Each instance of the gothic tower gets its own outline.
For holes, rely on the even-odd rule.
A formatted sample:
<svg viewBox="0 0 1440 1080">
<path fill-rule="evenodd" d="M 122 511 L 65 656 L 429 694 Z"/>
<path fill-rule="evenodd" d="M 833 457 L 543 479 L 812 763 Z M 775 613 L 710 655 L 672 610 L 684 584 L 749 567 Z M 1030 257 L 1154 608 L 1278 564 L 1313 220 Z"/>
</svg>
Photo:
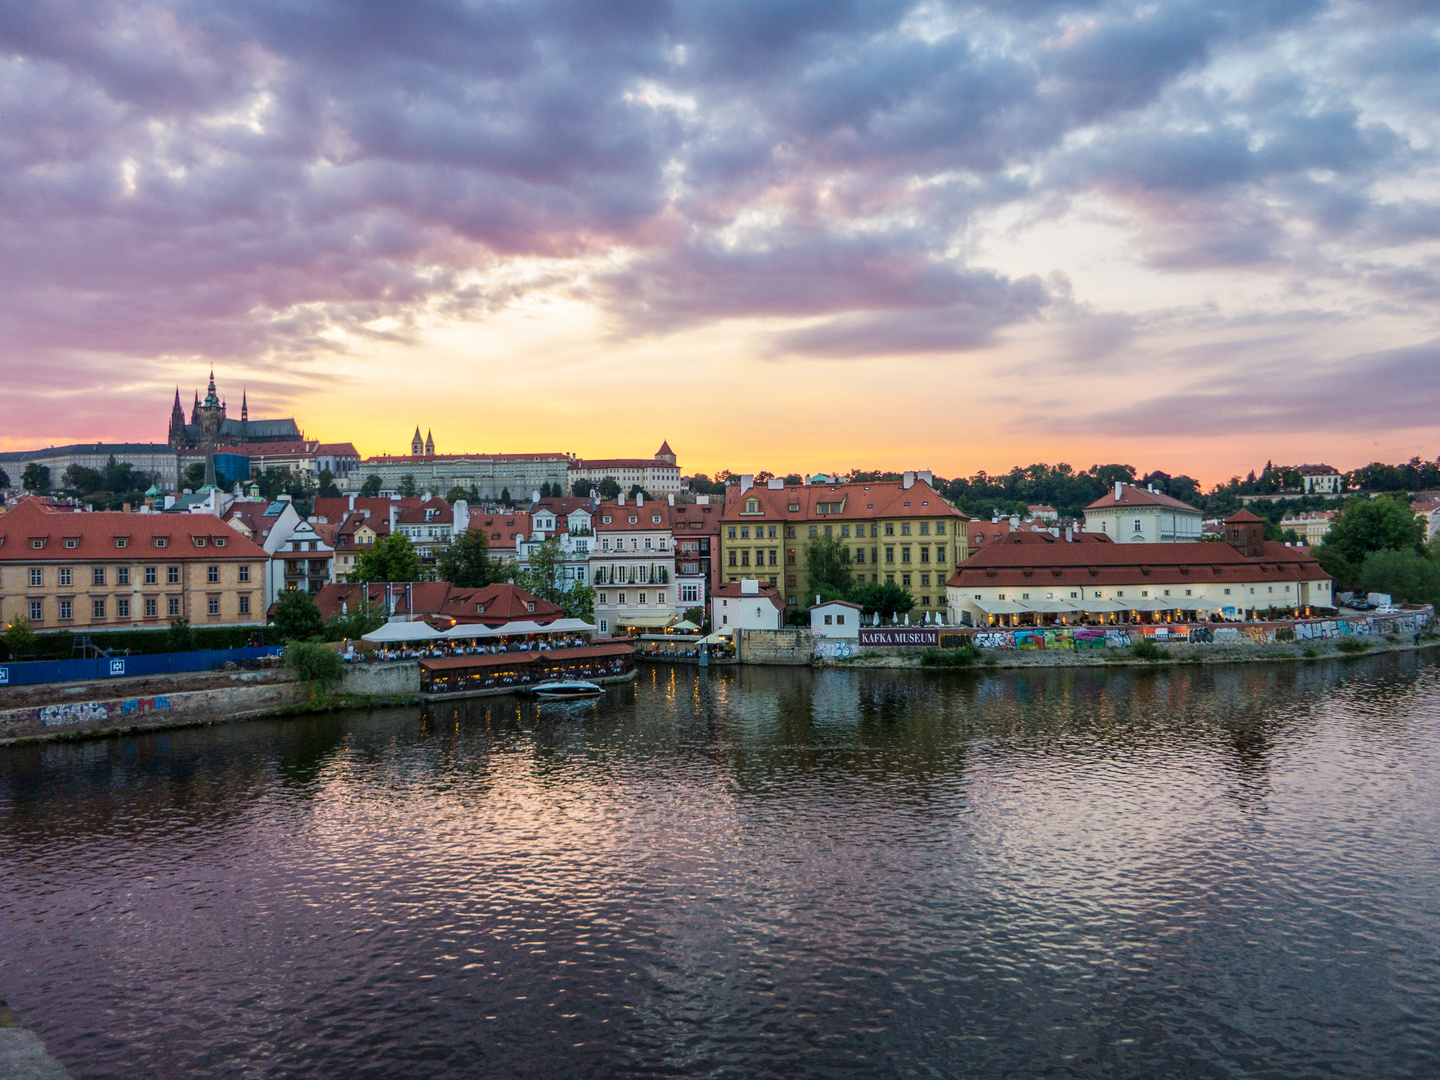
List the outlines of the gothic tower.
<svg viewBox="0 0 1440 1080">
<path fill-rule="evenodd" d="M 185 448 L 187 439 L 185 429 L 185 418 L 177 385 L 169 424 L 167 441 L 172 450 L 178 451 Z"/>
<path fill-rule="evenodd" d="M 248 393 L 246 389 L 242 387 L 242 407 L 240 416 L 241 428 L 241 437 L 242 443 L 248 441 Z"/>
<path fill-rule="evenodd" d="M 421 456 L 424 452 L 424 444 L 419 431 L 418 424 L 411 442 L 411 456 Z"/>
<path fill-rule="evenodd" d="M 225 407 L 219 398 L 212 368 L 206 396 L 203 402 L 198 408 L 197 441 L 201 448 L 208 449 L 214 446 L 219 438 L 221 425 L 225 418 Z"/>
<path fill-rule="evenodd" d="M 426 456 L 433 456 L 435 453 L 435 446 L 432 433 L 427 428 L 427 435 L 424 448 L 424 452 Z"/>
</svg>

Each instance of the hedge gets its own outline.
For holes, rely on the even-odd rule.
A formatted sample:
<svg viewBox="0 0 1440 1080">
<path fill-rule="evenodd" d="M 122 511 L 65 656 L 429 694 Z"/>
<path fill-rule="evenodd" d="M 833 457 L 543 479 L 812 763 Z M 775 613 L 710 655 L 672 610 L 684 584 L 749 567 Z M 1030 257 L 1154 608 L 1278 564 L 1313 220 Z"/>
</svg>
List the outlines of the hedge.
<svg viewBox="0 0 1440 1080">
<path fill-rule="evenodd" d="M 89 633 L 90 640 L 100 648 L 123 652 L 128 649 L 132 654 L 156 654 L 168 652 L 168 628 L 157 628 Z M 192 627 L 195 649 L 226 649 L 242 647 L 258 634 L 266 634 L 267 642 L 273 639 L 273 629 L 265 627 Z M 74 638 L 85 633 L 57 632 L 36 633 L 35 653 L 40 656 L 53 655 L 60 659 L 71 659 Z M 4 644 L 0 639 L 0 657 L 10 659 Z"/>
</svg>

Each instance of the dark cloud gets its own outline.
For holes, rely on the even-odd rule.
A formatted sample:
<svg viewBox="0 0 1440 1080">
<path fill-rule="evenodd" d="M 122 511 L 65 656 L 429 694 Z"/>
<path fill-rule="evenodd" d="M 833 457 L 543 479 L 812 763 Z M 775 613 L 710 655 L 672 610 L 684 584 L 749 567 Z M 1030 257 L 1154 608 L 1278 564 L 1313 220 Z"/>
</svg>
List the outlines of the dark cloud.
<svg viewBox="0 0 1440 1080">
<path fill-rule="evenodd" d="M 1431 267 L 1382 252 L 1437 235 L 1440 204 L 1420 189 L 1385 194 L 1385 184 L 1434 161 L 1406 124 L 1440 101 L 1433 5 L 1398 3 L 1331 8 L 1315 0 L 1167 0 L 1139 7 L 1110 0 L 1022 0 L 918 6 L 896 0 L 493 0 L 235 0 L 224 5 L 193 0 L 37 0 L 0 9 L 0 337 L 9 369 L 114 380 L 94 357 L 123 358 L 132 381 L 155 359 L 220 358 L 280 368 L 341 349 L 334 332 L 405 339 L 426 316 L 474 317 L 508 302 L 526 286 L 475 284 L 510 258 L 606 259 L 619 269 L 590 277 L 591 262 L 545 276 L 601 303 L 625 332 L 654 334 L 736 317 L 795 320 L 768 339 L 773 357 L 833 357 L 957 351 L 989 344 L 999 330 L 1063 308 L 1043 243 L 1033 267 L 1002 274 L 973 256 L 977 216 L 1022 199 L 1062 212 L 1066 200 L 1101 191 L 1136 215 L 1140 255 L 1157 273 L 1238 266 L 1353 283 L 1395 304 L 1428 302 Z M 1056 324 L 1077 363 L 1117 356 L 1135 316 L 1078 318 Z M 0 402 L 0 424 L 25 405 Z"/>
</svg>

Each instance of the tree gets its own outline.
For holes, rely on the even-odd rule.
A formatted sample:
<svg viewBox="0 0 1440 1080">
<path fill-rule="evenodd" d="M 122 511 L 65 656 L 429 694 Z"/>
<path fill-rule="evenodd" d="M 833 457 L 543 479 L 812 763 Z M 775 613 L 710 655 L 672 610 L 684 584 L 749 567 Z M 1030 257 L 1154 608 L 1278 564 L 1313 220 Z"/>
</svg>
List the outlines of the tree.
<svg viewBox="0 0 1440 1080">
<path fill-rule="evenodd" d="M 27 464 L 21 474 L 22 486 L 26 491 L 42 494 L 50 490 L 50 470 L 36 462 Z"/>
<path fill-rule="evenodd" d="M 853 585 L 853 575 L 850 567 L 848 548 L 838 538 L 817 536 L 809 539 L 806 545 L 805 556 L 808 583 L 811 593 L 823 594 L 828 590 L 836 594 L 834 598 L 843 597 L 849 593 Z"/>
<path fill-rule="evenodd" d="M 1360 587 L 1365 591 L 1385 593 L 1400 601 L 1440 606 L 1440 566 L 1428 558 L 1407 549 L 1374 551 L 1367 555 L 1359 574 Z"/>
<path fill-rule="evenodd" d="M 284 642 L 307 642 L 317 640 L 323 635 L 324 621 L 316 601 L 308 591 L 289 589 L 281 593 L 275 604 L 272 618 L 277 636 Z"/>
<path fill-rule="evenodd" d="M 296 641 L 285 650 L 284 663 L 296 672 L 298 678 L 310 683 L 312 698 L 320 688 L 327 688 L 343 676 L 343 662 L 335 650 L 322 644 Z"/>
<path fill-rule="evenodd" d="M 701 628 L 703 632 L 708 632 L 708 620 L 705 609 L 697 606 L 697 607 L 688 608 L 684 613 L 684 619 Z"/>
<path fill-rule="evenodd" d="M 456 502 L 468 499 L 468 493 L 467 489 L 459 485 L 455 485 L 445 494 L 445 501 L 453 505 Z"/>
<path fill-rule="evenodd" d="M 878 612 L 884 620 L 892 620 L 898 615 L 912 610 L 915 605 L 915 599 L 907 590 L 891 582 L 879 583 L 872 582 L 859 586 L 852 591 L 849 597 L 850 601 L 859 605 L 866 616 L 870 616 Z"/>
<path fill-rule="evenodd" d="M 38 639 L 25 615 L 17 615 L 10 623 L 3 635 L 3 640 L 10 658 L 17 659 L 24 655 L 34 655 L 38 650 Z"/>
<path fill-rule="evenodd" d="M 392 533 L 374 544 L 369 551 L 362 552 L 356 559 L 354 569 L 347 579 L 357 582 L 407 582 L 420 580 L 420 560 L 409 538 L 399 533 Z"/>
<path fill-rule="evenodd" d="M 784 479 L 785 486 L 799 486 L 804 484 L 803 477 L 798 474 L 788 474 Z"/>
<path fill-rule="evenodd" d="M 605 476 L 595 487 L 600 497 L 605 500 L 613 500 L 617 499 L 620 493 L 621 489 L 619 484 L 614 477 Z"/>
<path fill-rule="evenodd" d="M 407 473 L 402 477 L 397 486 L 397 492 L 403 497 L 407 498 L 416 496 L 418 492 L 416 480 L 412 474 Z"/>
<path fill-rule="evenodd" d="M 326 640 L 357 639 L 383 625 L 386 620 L 385 614 L 365 597 L 355 606 L 332 618 L 326 628 Z"/>
<path fill-rule="evenodd" d="M 187 488 L 193 491 L 199 490 L 204 484 L 206 468 L 204 462 L 195 462 L 186 467 L 182 479 L 182 488 Z"/>
<path fill-rule="evenodd" d="M 508 504 L 512 502 L 508 486 L 502 488 L 499 498 L 500 503 Z"/>
<path fill-rule="evenodd" d="M 647 500 L 653 500 L 653 496 L 649 492 L 644 489 L 642 485 L 636 483 L 631 486 L 628 494 L 632 497 L 638 496 L 642 496 Z"/>
<path fill-rule="evenodd" d="M 1344 591 L 1355 585 L 1359 577 L 1359 568 L 1336 549 L 1326 544 L 1312 548 L 1312 553 L 1323 571 L 1332 578 L 1337 591 Z"/>
<path fill-rule="evenodd" d="M 590 482 L 584 479 L 578 479 L 572 482 L 571 491 L 571 496 L 578 498 L 588 498 L 591 488 Z"/>
<path fill-rule="evenodd" d="M 1323 546 L 1337 551 L 1353 564 L 1360 565 L 1371 552 L 1386 550 L 1411 550 L 1423 554 L 1425 539 L 1425 526 L 1413 515 L 1407 498 L 1383 496 L 1372 499 L 1359 497 L 1348 500 L 1325 538 Z"/>
<path fill-rule="evenodd" d="M 483 529 L 471 527 L 459 536 L 438 558 L 436 566 L 437 579 L 465 588 L 479 588 L 500 581 L 501 565 L 489 556 L 487 536 Z"/>
<path fill-rule="evenodd" d="M 360 489 L 359 494 L 363 497 L 371 498 L 379 496 L 383 482 L 381 477 L 377 474 L 368 474 Z"/>
<path fill-rule="evenodd" d="M 528 566 L 517 583 L 539 597 L 556 604 L 559 596 L 564 590 L 562 574 L 563 570 L 564 553 L 558 536 L 552 536 L 541 543 L 531 545 L 528 558 Z"/>
<path fill-rule="evenodd" d="M 318 497 L 330 499 L 335 498 L 340 498 L 342 494 L 338 486 L 335 482 L 333 474 L 329 468 L 321 470 L 317 478 L 317 491 Z"/>
<path fill-rule="evenodd" d="M 10 479 L 7 472 L 2 468 L 0 468 L 0 491 L 10 488 Z"/>
<path fill-rule="evenodd" d="M 555 497 L 549 481 L 542 482 L 539 494 L 541 499 L 547 499 Z"/>
<path fill-rule="evenodd" d="M 195 647 L 195 639 L 193 630 L 188 620 L 183 618 L 178 618 L 171 621 L 168 628 L 167 637 L 167 649 L 171 652 L 180 652 L 193 651 Z"/>
</svg>

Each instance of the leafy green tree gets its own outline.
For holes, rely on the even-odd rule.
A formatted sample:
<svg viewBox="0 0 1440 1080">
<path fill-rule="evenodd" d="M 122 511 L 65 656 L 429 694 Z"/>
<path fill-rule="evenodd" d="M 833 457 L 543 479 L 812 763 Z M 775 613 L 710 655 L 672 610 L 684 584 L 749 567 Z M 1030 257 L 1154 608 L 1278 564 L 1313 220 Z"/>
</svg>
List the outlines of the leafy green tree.
<svg viewBox="0 0 1440 1080">
<path fill-rule="evenodd" d="M 38 650 L 38 639 L 25 615 L 17 615 L 10 623 L 3 635 L 3 641 L 10 658 L 14 659 L 24 655 L 34 655 Z"/>
<path fill-rule="evenodd" d="M 362 484 L 359 494 L 363 497 L 371 498 L 379 496 L 383 482 L 381 477 L 377 474 L 369 474 Z"/>
<path fill-rule="evenodd" d="M 618 498 L 622 488 L 613 476 L 606 476 L 595 485 L 595 489 L 602 499 L 612 501 Z"/>
<path fill-rule="evenodd" d="M 582 479 L 576 479 L 571 486 L 571 496 L 578 498 L 588 498 L 591 486 L 589 481 Z"/>
<path fill-rule="evenodd" d="M 275 602 L 272 619 L 277 636 L 284 642 L 306 642 L 319 639 L 324 633 L 324 620 L 314 598 L 309 592 L 296 589 L 286 589 Z"/>
<path fill-rule="evenodd" d="M 468 489 L 459 485 L 455 485 L 445 494 L 445 501 L 453 505 L 458 502 L 464 500 L 468 501 L 470 497 Z"/>
<path fill-rule="evenodd" d="M 68 466 L 61 475 L 61 487 L 70 490 L 82 495 L 102 490 L 103 483 L 100 471 L 76 464 Z"/>
<path fill-rule="evenodd" d="M 823 595 L 827 589 L 835 593 L 837 598 L 843 597 L 849 593 L 853 585 L 853 574 L 850 567 L 848 547 L 835 537 L 817 537 L 809 538 L 806 545 L 805 554 L 807 575 L 810 592 Z"/>
<path fill-rule="evenodd" d="M 502 567 L 498 561 L 489 557 L 488 538 L 483 529 L 473 527 L 468 529 L 451 543 L 440 555 L 436 564 L 437 579 L 465 588 L 480 588 L 501 580 Z"/>
<path fill-rule="evenodd" d="M 1359 576 L 1359 568 L 1336 549 L 1330 546 L 1323 544 L 1310 550 L 1324 572 L 1332 578 L 1336 591 L 1348 590 L 1357 583 Z"/>
<path fill-rule="evenodd" d="M 167 633 L 167 649 L 171 652 L 178 652 L 193 651 L 196 646 L 194 632 L 189 621 L 183 618 L 178 618 L 171 621 Z"/>
<path fill-rule="evenodd" d="M 856 587 L 848 597 L 850 601 L 859 605 L 866 616 L 871 616 L 877 612 L 886 620 L 893 620 L 897 615 L 907 613 L 915 607 L 915 598 L 902 587 L 891 582 L 877 583 L 872 582 Z"/>
<path fill-rule="evenodd" d="M 10 488 L 10 479 L 7 472 L 2 468 L 0 468 L 0 491 Z"/>
<path fill-rule="evenodd" d="M 683 618 L 697 626 L 701 627 L 702 631 L 708 632 L 708 620 L 705 609 L 699 606 L 686 609 Z"/>
<path fill-rule="evenodd" d="M 36 462 L 32 462 L 26 465 L 21 475 L 22 486 L 26 491 L 43 494 L 51 489 L 50 472 L 48 468 Z"/>
<path fill-rule="evenodd" d="M 185 468 L 182 479 L 182 488 L 187 488 L 193 491 L 197 491 L 204 485 L 205 473 L 205 463 L 196 461 Z"/>
<path fill-rule="evenodd" d="M 418 494 L 418 490 L 416 480 L 412 474 L 407 473 L 402 477 L 397 486 L 396 490 L 403 497 L 409 498 L 414 497 Z"/>
<path fill-rule="evenodd" d="M 628 493 L 632 498 L 636 496 L 643 496 L 645 500 L 652 501 L 653 497 L 649 492 L 644 489 L 642 485 L 635 483 L 631 487 Z"/>
<path fill-rule="evenodd" d="M 335 650 L 323 644 L 296 640 L 285 649 L 284 663 L 296 672 L 297 677 L 311 684 L 312 698 L 323 688 L 327 688 L 343 676 L 343 661 Z"/>
<path fill-rule="evenodd" d="M 504 504 L 510 504 L 512 501 L 508 486 L 503 487 L 499 497 L 499 501 Z"/>
<path fill-rule="evenodd" d="M 592 620 L 594 613 L 594 589 L 582 583 L 566 582 L 563 578 L 563 549 L 558 537 L 553 536 L 545 541 L 530 548 L 527 567 L 514 573 L 516 584 L 540 598 L 561 607 L 563 614 L 568 617 Z"/>
<path fill-rule="evenodd" d="M 408 582 L 420 580 L 420 559 L 410 539 L 397 531 L 377 541 L 369 551 L 362 552 L 356 559 L 354 569 L 347 580 L 359 582 Z"/>
<path fill-rule="evenodd" d="M 803 485 L 804 481 L 803 477 L 798 474 L 788 474 L 784 479 L 784 483 L 788 486 L 798 486 Z"/>
<path fill-rule="evenodd" d="M 362 599 L 360 603 L 331 619 L 327 626 L 325 635 L 328 640 L 357 639 L 383 625 L 387 618 L 380 608 L 369 603 L 368 599 Z"/>
<path fill-rule="evenodd" d="M 1366 556 L 1359 575 L 1360 587 L 1367 592 L 1389 593 L 1396 601 L 1440 605 L 1440 566 L 1426 557 L 1407 549 L 1373 551 Z"/>
<path fill-rule="evenodd" d="M 317 496 L 323 498 L 340 498 L 342 494 L 331 470 L 327 468 L 320 471 L 317 478 Z"/>
<path fill-rule="evenodd" d="M 1341 513 L 1335 520 L 1322 546 L 1337 551 L 1353 564 L 1360 565 L 1371 552 L 1387 550 L 1409 550 L 1424 553 L 1425 528 L 1411 510 L 1408 499 L 1382 496 L 1375 498 L 1353 498 L 1347 501 Z"/>
</svg>

